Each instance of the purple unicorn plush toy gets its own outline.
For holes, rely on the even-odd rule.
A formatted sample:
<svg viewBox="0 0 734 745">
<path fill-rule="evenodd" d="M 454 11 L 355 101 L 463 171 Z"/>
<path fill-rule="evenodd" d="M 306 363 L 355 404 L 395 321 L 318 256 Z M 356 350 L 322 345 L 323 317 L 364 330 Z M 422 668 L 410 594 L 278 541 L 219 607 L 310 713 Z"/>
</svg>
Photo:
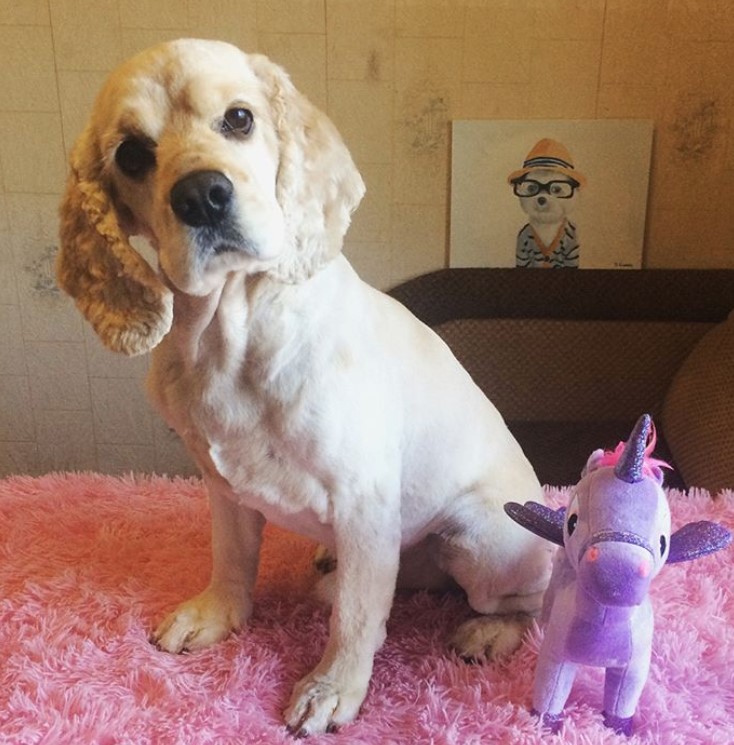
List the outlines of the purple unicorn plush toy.
<svg viewBox="0 0 734 745">
<path fill-rule="evenodd" d="M 618 733 L 631 734 L 632 719 L 649 671 L 653 632 L 653 610 L 648 594 L 651 581 L 665 564 L 695 559 L 723 548 L 731 542 L 731 534 L 720 525 L 704 521 L 687 524 L 671 536 L 670 511 L 663 488 L 662 462 L 651 457 L 655 438 L 651 417 L 646 414 L 638 420 L 627 443 L 620 443 L 614 452 L 595 451 L 589 458 L 567 510 L 556 511 L 536 503 L 509 503 L 504 507 L 510 517 L 533 532 L 563 547 L 556 552 L 551 580 L 544 601 L 542 620 L 547 626 L 539 654 L 533 693 L 533 708 L 550 731 L 558 732 L 562 724 L 562 712 L 579 665 L 605 667 L 604 724 Z"/>
</svg>

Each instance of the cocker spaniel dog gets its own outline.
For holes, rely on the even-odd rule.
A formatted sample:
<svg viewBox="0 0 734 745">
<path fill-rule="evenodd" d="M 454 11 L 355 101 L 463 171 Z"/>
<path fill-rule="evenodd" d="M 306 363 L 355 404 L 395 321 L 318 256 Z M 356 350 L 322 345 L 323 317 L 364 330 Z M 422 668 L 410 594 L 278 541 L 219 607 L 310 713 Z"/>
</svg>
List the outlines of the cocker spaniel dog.
<svg viewBox="0 0 734 745">
<path fill-rule="evenodd" d="M 302 735 L 328 731 L 355 718 L 366 694 L 376 651 L 381 645 L 396 586 L 439 589 L 458 582 L 478 615 L 459 628 L 453 643 L 462 654 L 496 656 L 516 648 L 529 617 L 538 610 L 549 573 L 548 546 L 503 515 L 505 501 L 543 500 L 537 477 L 501 417 L 440 339 L 398 303 L 363 283 L 341 253 L 344 235 L 365 190 L 362 180 L 334 125 L 299 93 L 283 70 L 264 57 L 215 41 L 177 40 L 147 50 L 115 70 L 99 94 L 88 125 L 75 146 L 63 204 L 58 279 L 108 348 L 132 355 L 153 350 L 148 389 L 157 410 L 180 435 L 201 472 L 211 503 L 213 566 L 209 587 L 173 611 L 152 635 L 159 648 L 175 653 L 210 646 L 245 625 L 250 615 L 263 525 L 267 519 L 322 543 L 335 557 L 329 639 L 319 664 L 296 685 L 284 715 L 288 727 Z M 146 237 L 158 254 L 154 270 L 128 242 L 134 233 Z"/>
</svg>

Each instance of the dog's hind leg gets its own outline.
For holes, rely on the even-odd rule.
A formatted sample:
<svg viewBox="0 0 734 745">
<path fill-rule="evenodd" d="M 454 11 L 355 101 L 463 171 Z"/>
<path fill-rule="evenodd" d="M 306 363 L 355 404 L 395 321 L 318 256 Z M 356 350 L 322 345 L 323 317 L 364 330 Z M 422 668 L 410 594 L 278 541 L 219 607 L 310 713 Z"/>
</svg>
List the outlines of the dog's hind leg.
<svg viewBox="0 0 734 745">
<path fill-rule="evenodd" d="M 452 639 L 452 645 L 463 657 L 493 659 L 507 655 L 519 646 L 526 628 L 540 612 L 551 569 L 552 545 L 517 526 L 499 509 L 482 499 L 480 509 L 471 509 L 471 520 L 454 519 L 438 550 L 438 563 L 466 592 L 468 603 L 480 616 L 471 619 L 460 626 Z"/>
</svg>

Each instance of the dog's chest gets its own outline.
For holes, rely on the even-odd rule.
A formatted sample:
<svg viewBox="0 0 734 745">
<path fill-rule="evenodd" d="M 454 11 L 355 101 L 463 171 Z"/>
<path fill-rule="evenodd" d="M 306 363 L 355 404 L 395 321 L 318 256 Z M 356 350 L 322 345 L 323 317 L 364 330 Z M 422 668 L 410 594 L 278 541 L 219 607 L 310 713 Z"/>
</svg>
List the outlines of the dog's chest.
<svg viewBox="0 0 734 745">
<path fill-rule="evenodd" d="M 330 544 L 330 485 L 318 466 L 322 459 L 318 437 L 311 417 L 301 407 L 264 395 L 262 388 L 249 382 L 246 376 L 228 377 L 222 381 L 212 374 L 207 381 L 187 381 L 190 392 L 187 421 L 180 432 L 202 472 L 237 501 L 259 511 L 270 521 Z"/>
<path fill-rule="evenodd" d="M 182 438 L 208 480 L 240 502 L 262 512 L 269 520 L 330 544 L 331 502 L 345 479 L 354 479 L 354 440 L 361 438 L 362 427 L 344 426 L 346 412 L 351 410 L 353 386 L 344 385 L 346 363 L 338 350 L 349 345 L 352 336 L 336 333 L 330 312 L 319 309 L 323 293 L 320 286 L 287 288 L 272 296 L 265 293 L 249 305 L 242 302 L 245 294 L 232 287 L 206 316 L 195 300 L 184 298 L 183 310 L 191 306 L 192 323 L 177 315 L 175 331 L 155 352 L 150 389 L 164 416 Z M 381 443 L 385 437 L 372 437 L 371 442 Z"/>
</svg>

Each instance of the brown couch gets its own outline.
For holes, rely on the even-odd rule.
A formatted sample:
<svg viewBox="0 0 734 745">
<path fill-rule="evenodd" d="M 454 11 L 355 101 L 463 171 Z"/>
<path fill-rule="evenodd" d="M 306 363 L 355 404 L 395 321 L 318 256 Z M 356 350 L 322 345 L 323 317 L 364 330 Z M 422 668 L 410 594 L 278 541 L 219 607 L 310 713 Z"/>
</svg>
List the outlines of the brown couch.
<svg viewBox="0 0 734 745">
<path fill-rule="evenodd" d="M 643 411 L 653 414 L 658 430 L 657 454 L 675 465 L 666 482 L 671 486 L 697 485 L 711 489 L 734 486 L 734 320 L 725 323 L 734 305 L 734 270 L 589 270 L 447 269 L 417 277 L 394 288 L 390 293 L 440 334 L 498 408 L 535 467 L 542 482 L 558 485 L 575 483 L 588 455 L 598 447 L 610 448 L 627 437 L 635 420 Z"/>
</svg>

